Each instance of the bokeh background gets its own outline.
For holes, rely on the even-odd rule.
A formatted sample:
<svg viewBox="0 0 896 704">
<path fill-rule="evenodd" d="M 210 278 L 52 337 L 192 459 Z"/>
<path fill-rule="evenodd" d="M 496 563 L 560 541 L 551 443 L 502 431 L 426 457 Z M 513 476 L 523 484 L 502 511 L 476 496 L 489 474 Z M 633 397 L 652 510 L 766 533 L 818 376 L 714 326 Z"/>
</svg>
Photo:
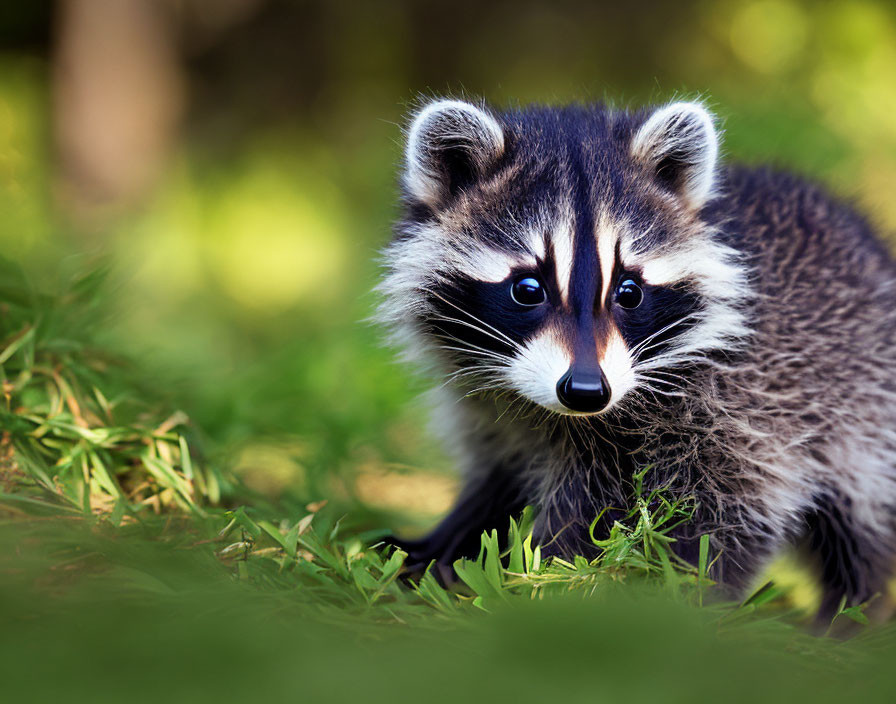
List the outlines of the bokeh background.
<svg viewBox="0 0 896 704">
<path fill-rule="evenodd" d="M 674 96 L 702 96 L 722 119 L 726 155 L 750 162 L 770 162 L 807 174 L 859 203 L 885 234 L 896 229 L 896 16 L 892 1 L 725 0 L 698 2 L 455 1 L 451 3 L 315 0 L 33 0 L 0 3 L 0 250 L 50 290 L 75 271 L 101 263 L 109 269 L 109 309 L 98 340 L 133 359 L 157 392 L 188 412 L 215 461 L 236 470 L 250 487 L 273 498 L 285 491 L 388 510 L 412 508 L 407 521 L 427 522 L 451 501 L 450 462 L 429 442 L 416 396 L 426 385 L 393 363 L 377 329 L 365 322 L 375 304 L 376 252 L 389 238 L 395 207 L 402 124 L 417 95 L 467 95 L 505 104 L 607 99 L 622 105 L 664 101 Z"/>
</svg>

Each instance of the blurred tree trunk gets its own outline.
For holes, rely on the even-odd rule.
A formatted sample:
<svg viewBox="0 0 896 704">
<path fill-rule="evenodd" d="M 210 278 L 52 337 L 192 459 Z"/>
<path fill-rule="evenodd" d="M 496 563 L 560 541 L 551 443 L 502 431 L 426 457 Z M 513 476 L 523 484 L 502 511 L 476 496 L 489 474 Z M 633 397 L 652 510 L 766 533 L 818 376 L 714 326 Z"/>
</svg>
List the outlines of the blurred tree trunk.
<svg viewBox="0 0 896 704">
<path fill-rule="evenodd" d="M 187 80 L 182 54 L 210 47 L 233 27 L 249 19 L 266 0 L 57 0 L 55 12 L 55 42 L 53 62 L 53 127 L 57 157 L 56 191 L 62 210 L 81 226 L 99 227 L 111 217 L 139 205 L 151 191 L 172 152 L 186 104 Z"/>
<path fill-rule="evenodd" d="M 152 0 L 58 0 L 53 85 L 53 127 L 58 159 L 57 192 L 62 208 L 83 225 L 101 224 L 108 216 L 139 203 L 155 181 L 171 150 L 183 104 L 183 83 L 176 44 L 174 19 L 166 3 Z"/>
</svg>

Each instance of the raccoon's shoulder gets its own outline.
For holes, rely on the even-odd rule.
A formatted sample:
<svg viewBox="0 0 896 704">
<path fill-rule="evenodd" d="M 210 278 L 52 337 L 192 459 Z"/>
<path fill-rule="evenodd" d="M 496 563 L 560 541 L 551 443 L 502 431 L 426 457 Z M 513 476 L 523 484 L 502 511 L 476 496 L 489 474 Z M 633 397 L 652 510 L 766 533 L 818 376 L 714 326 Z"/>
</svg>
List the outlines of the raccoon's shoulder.
<svg viewBox="0 0 896 704">
<path fill-rule="evenodd" d="M 719 198 L 710 205 L 711 216 L 724 224 L 722 230 L 733 247 L 755 257 L 764 271 L 771 267 L 788 267 L 816 272 L 821 275 L 852 278 L 858 275 L 878 274 L 891 281 L 896 275 L 896 266 L 891 252 L 878 236 L 869 222 L 856 208 L 821 185 L 791 173 L 766 167 L 753 168 L 735 165 L 727 168 L 722 175 Z"/>
</svg>

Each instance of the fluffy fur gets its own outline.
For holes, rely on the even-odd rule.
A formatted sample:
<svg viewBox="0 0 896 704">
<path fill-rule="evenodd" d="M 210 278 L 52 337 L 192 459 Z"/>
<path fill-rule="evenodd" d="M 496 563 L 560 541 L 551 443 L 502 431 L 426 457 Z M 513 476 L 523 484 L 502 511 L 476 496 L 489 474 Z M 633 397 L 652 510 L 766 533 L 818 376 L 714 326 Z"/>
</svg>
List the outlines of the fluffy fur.
<svg viewBox="0 0 896 704">
<path fill-rule="evenodd" d="M 718 165 L 718 136 L 712 116 L 698 103 L 677 103 L 639 112 L 615 111 L 600 105 L 499 111 L 458 101 L 435 101 L 418 112 L 409 130 L 404 179 L 404 215 L 387 250 L 380 315 L 409 359 L 425 364 L 446 380 L 436 394 L 437 426 L 460 455 L 468 479 L 457 505 L 431 535 L 406 546 L 412 563 L 450 565 L 457 557 L 477 553 L 481 530 L 506 527 L 508 517 L 529 503 L 537 507 L 535 538 L 550 555 L 594 554 L 587 528 L 602 508 L 628 505 L 633 471 L 650 465 L 646 484 L 698 502 L 694 520 L 678 528 L 673 549 L 695 562 L 699 536 L 708 533 L 716 560 L 712 576 L 736 591 L 744 589 L 762 565 L 786 543 L 803 543 L 816 563 L 824 591 L 823 614 L 830 615 L 843 597 L 856 604 L 885 588 L 896 546 L 896 266 L 863 219 L 812 184 L 775 171 Z M 604 385 L 604 408 L 581 413 L 561 402 L 556 385 L 566 373 Z M 535 276 L 547 292 L 544 304 L 522 306 L 510 295 L 514 281 Z M 625 309 L 619 287 L 633 279 L 644 293 L 640 306 Z M 596 533 L 606 535 L 614 517 L 609 511 Z"/>
</svg>

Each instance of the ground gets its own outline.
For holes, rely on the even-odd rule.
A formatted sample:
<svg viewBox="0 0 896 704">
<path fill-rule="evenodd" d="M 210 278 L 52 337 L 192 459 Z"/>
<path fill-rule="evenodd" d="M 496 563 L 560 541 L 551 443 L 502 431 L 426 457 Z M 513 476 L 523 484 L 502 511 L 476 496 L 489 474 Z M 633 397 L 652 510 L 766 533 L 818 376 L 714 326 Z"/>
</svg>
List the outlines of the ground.
<svg viewBox="0 0 896 704">
<path fill-rule="evenodd" d="M 744 603 L 724 602 L 704 573 L 712 555 L 704 551 L 696 568 L 673 561 L 664 534 L 670 525 L 688 517 L 688 504 L 671 504 L 660 494 L 637 497 L 596 560 L 543 561 L 529 534 L 530 512 L 509 524 L 509 546 L 502 554 L 496 533 L 484 535 L 481 557 L 456 564 L 460 582 L 447 591 L 429 575 L 416 584 L 402 578 L 403 553 L 378 547 L 378 539 L 398 522 L 396 488 L 404 483 L 394 470 L 368 466 L 311 503 L 295 489 L 273 498 L 203 456 L 200 430 L 184 415 L 156 400 L 138 371 L 83 342 L 100 277 L 81 278 L 59 298 L 25 294 L 25 280 L 9 267 L 4 280 L 0 462 L 0 682 L 10 700 L 179 701 L 305 697 L 312 701 L 492 699 L 541 702 L 548 698 L 701 701 L 891 699 L 896 625 L 866 627 L 861 609 L 848 610 L 835 619 L 834 630 L 850 624 L 858 634 L 848 641 L 808 634 L 810 596 L 803 581 L 780 571 Z M 423 495 L 450 497 L 450 482 L 435 474 L 428 493 L 418 473 L 406 484 Z M 276 451 L 241 458 L 263 473 L 265 460 L 276 464 Z"/>
</svg>

